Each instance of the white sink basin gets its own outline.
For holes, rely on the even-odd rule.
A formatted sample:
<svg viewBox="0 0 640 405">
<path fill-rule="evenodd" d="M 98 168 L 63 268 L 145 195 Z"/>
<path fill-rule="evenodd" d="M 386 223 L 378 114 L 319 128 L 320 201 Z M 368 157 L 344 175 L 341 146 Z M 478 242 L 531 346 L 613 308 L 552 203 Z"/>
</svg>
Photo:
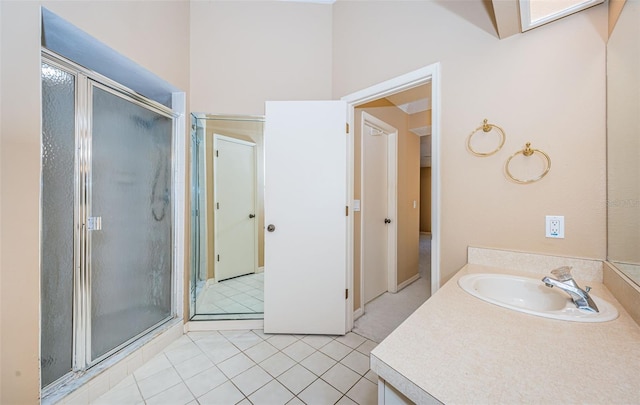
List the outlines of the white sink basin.
<svg viewBox="0 0 640 405">
<path fill-rule="evenodd" d="M 610 303 L 591 294 L 600 312 L 595 313 L 577 309 L 568 294 L 556 288 L 547 288 L 541 280 L 531 278 L 499 274 L 470 274 L 462 277 L 458 280 L 458 284 L 463 290 L 476 297 L 487 302 L 517 311 L 538 316 L 556 319 L 579 322 L 603 322 L 616 319 L 618 315 L 617 309 Z"/>
</svg>

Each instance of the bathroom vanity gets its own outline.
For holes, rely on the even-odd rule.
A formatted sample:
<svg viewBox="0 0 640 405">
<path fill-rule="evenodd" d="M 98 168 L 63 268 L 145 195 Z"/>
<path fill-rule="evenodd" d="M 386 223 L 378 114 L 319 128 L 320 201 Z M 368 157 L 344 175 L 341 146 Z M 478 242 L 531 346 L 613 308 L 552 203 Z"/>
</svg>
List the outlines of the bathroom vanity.
<svg viewBox="0 0 640 405">
<path fill-rule="evenodd" d="M 602 279 L 601 271 L 585 283 L 578 274 L 573 275 L 580 284 L 592 286 L 591 294 L 608 301 L 617 308 L 619 315 L 614 321 L 587 323 L 550 319 L 523 313 L 485 302 L 464 291 L 458 284 L 458 278 L 475 273 L 499 273 L 538 278 L 539 274 L 483 264 L 467 264 L 435 294 L 371 352 L 371 369 L 379 375 L 378 403 L 454 404 L 459 403 L 640 403 L 640 328 L 602 283 L 593 279 Z M 551 271 L 544 263 L 542 271 Z"/>
</svg>

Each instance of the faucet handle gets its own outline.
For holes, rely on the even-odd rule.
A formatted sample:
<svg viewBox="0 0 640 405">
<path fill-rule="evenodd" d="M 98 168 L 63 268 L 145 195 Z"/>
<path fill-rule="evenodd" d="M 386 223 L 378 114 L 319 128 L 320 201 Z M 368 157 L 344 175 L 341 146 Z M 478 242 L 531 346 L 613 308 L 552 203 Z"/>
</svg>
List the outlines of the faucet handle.
<svg viewBox="0 0 640 405">
<path fill-rule="evenodd" d="M 563 266 L 558 268 L 551 271 L 551 275 L 552 274 L 560 281 L 565 281 L 570 280 L 572 279 L 571 270 L 572 266 Z"/>
</svg>

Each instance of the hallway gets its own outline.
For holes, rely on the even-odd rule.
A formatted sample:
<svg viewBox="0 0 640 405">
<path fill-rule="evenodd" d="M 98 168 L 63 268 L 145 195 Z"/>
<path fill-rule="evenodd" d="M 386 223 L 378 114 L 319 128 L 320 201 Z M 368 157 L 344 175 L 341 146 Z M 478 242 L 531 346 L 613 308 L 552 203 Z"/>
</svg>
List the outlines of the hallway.
<svg viewBox="0 0 640 405">
<path fill-rule="evenodd" d="M 374 341 L 379 343 L 404 321 L 414 311 L 430 297 L 431 293 L 431 235 L 421 234 L 420 238 L 419 279 L 395 294 L 387 292 L 365 305 L 365 313 L 355 321 L 353 331 Z"/>
</svg>

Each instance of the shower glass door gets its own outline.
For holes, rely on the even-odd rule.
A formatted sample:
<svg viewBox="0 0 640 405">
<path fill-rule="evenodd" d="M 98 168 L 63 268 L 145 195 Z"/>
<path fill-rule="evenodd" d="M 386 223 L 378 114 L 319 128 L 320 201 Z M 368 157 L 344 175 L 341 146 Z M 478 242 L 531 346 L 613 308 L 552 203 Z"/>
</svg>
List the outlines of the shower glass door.
<svg viewBox="0 0 640 405">
<path fill-rule="evenodd" d="M 171 290 L 172 236 L 171 231 L 172 215 L 171 190 L 172 119 L 156 112 L 104 87 L 94 84 L 91 88 L 92 97 L 91 152 L 91 192 L 89 228 L 91 288 L 91 360 L 95 361 L 171 316 Z"/>
<path fill-rule="evenodd" d="M 71 371 L 73 364 L 73 294 L 74 272 L 74 219 L 75 127 L 75 99 L 76 77 L 73 73 L 43 62 L 42 67 L 42 187 L 41 192 L 42 196 L 41 269 L 41 379 L 43 387 L 48 385 Z"/>
<path fill-rule="evenodd" d="M 174 316 L 173 290 L 173 144 L 174 120 L 171 110 L 61 58 L 44 54 L 41 75 L 42 84 L 41 303 L 41 383 L 47 390 L 70 381 L 76 373 L 81 373 L 170 319 Z"/>
</svg>

